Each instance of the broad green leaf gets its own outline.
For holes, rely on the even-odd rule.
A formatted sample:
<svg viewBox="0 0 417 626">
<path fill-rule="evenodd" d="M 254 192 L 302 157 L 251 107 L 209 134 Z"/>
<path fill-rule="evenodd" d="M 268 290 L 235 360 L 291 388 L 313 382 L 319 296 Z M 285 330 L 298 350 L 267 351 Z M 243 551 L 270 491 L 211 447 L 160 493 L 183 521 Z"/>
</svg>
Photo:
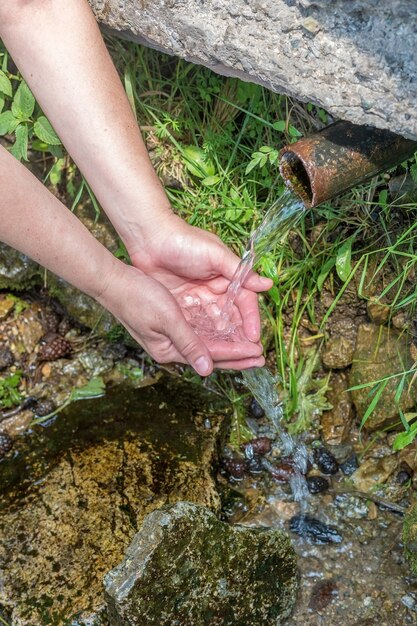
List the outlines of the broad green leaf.
<svg viewBox="0 0 417 626">
<path fill-rule="evenodd" d="M 206 186 L 213 186 L 220 182 L 221 178 L 219 175 L 213 175 L 215 176 L 211 176 L 207 177 L 202 180 L 202 184 Z"/>
<path fill-rule="evenodd" d="M 265 154 L 268 154 L 274 149 L 269 146 L 262 146 L 259 148 L 259 152 L 261 152 Z"/>
<path fill-rule="evenodd" d="M 206 178 L 215 175 L 215 168 L 213 163 L 209 160 L 207 158 L 203 150 L 195 146 L 188 146 L 183 149 L 183 155 L 185 160 L 185 164 L 188 170 L 195 176 L 199 178 Z"/>
<path fill-rule="evenodd" d="M 289 134 L 292 138 L 293 137 L 297 138 L 302 136 L 302 133 L 292 125 L 290 125 L 289 128 Z"/>
<path fill-rule="evenodd" d="M 19 120 L 16 120 L 11 111 L 6 111 L 0 114 L 0 135 L 2 135 L 13 132 L 18 124 L 19 124 Z"/>
<path fill-rule="evenodd" d="M 15 142 L 10 152 L 19 160 L 28 160 L 27 150 L 28 148 L 28 128 L 26 124 L 20 124 L 16 129 L 16 137 Z"/>
<path fill-rule="evenodd" d="M 413 426 L 407 431 L 398 434 L 395 438 L 393 444 L 393 450 L 398 451 L 402 449 L 413 442 L 417 435 L 417 424 L 413 424 Z"/>
<path fill-rule="evenodd" d="M 3 110 L 5 99 L 4 97 L 1 93 L 0 96 L 0 114 Z"/>
<path fill-rule="evenodd" d="M 21 120 L 26 120 L 30 118 L 33 113 L 35 105 L 35 100 L 33 95 L 26 83 L 22 81 L 17 90 L 12 103 L 12 112 L 15 117 Z"/>
<path fill-rule="evenodd" d="M 286 122 L 283 120 L 279 120 L 273 124 L 273 128 L 278 131 L 280 132 L 284 132 L 286 128 Z"/>
<path fill-rule="evenodd" d="M 10 97 L 12 96 L 12 86 L 10 81 L 6 74 L 1 70 L 0 71 L 0 92 Z"/>
<path fill-rule="evenodd" d="M 349 276 L 351 269 L 351 251 L 353 239 L 349 237 L 349 239 L 345 241 L 339 249 L 336 256 L 336 270 L 338 275 L 341 280 L 345 282 Z"/>
<path fill-rule="evenodd" d="M 71 393 L 70 400 L 75 401 L 102 396 L 105 392 L 105 385 L 102 377 L 98 376 L 99 377 L 92 378 L 85 386 L 78 388 L 74 388 Z"/>
<path fill-rule="evenodd" d="M 45 116 L 40 116 L 34 124 L 34 132 L 37 137 L 42 141 L 50 145 L 61 145 L 61 141 L 56 134 L 50 123 Z"/>
</svg>

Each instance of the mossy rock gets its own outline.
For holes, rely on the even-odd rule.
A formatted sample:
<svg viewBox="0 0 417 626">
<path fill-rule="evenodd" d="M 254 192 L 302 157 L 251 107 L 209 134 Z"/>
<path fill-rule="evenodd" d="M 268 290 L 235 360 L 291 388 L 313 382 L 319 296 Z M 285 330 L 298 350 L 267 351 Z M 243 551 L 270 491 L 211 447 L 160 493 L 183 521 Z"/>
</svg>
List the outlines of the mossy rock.
<svg viewBox="0 0 417 626">
<path fill-rule="evenodd" d="M 124 561 L 105 577 L 105 590 L 111 626 L 208 626 L 263 626 L 267 624 L 278 626 L 285 623 L 291 612 L 296 598 L 297 586 L 296 557 L 287 534 L 279 530 L 254 529 L 241 526 L 231 526 L 218 520 L 208 509 L 188 502 L 180 502 L 149 514 L 128 550 Z"/>
<path fill-rule="evenodd" d="M 404 549 L 406 556 L 409 561 L 413 573 L 417 575 L 417 502 L 415 502 L 409 509 L 404 519 L 403 528 L 403 535 Z"/>
</svg>

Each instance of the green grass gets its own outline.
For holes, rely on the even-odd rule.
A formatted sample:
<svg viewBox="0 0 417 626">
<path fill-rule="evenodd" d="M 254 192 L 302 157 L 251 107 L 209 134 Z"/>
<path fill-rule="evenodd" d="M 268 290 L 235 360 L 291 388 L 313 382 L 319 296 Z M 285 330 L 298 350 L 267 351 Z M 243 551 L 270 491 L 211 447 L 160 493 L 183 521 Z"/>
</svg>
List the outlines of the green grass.
<svg viewBox="0 0 417 626">
<path fill-rule="evenodd" d="M 310 104 L 305 105 L 252 84 L 218 76 L 209 70 L 115 38 L 108 38 L 107 44 L 119 71 L 156 169 L 162 179 L 175 210 L 191 224 L 216 233 L 240 255 L 251 232 L 260 221 L 265 211 L 285 188 L 278 169 L 278 151 L 282 146 L 316 130 L 332 121 L 325 111 Z M 417 205 L 409 202 L 393 205 L 387 183 L 395 173 L 417 178 L 417 163 L 412 160 L 401 165 L 389 175 L 381 175 L 342 196 L 307 213 L 280 247 L 262 259 L 258 268 L 274 280 L 275 286 L 262 300 L 263 316 L 266 322 L 264 336 L 270 364 L 280 376 L 287 415 L 296 430 L 308 428 L 315 412 L 325 409 L 324 387 L 327 381 L 317 359 L 308 354 L 300 336 L 300 324 L 307 319 L 316 330 L 318 350 L 326 333 L 326 323 L 347 289 L 354 289 L 364 301 L 373 296 L 389 305 L 391 317 L 404 310 L 412 321 L 417 300 L 416 279 Z M 46 180 L 68 199 L 68 204 L 74 208 L 83 198 L 95 198 L 66 154 L 45 145 L 42 157 Z M 42 111 L 35 108 L 29 131 L 29 152 L 39 149 L 33 128 Z M 318 305 L 323 289 L 332 294 L 333 302 L 325 314 Z M 15 93 L 21 79 L 12 75 L 12 85 Z M 7 59 L 0 49 L 4 71 L 7 75 Z M 376 294 L 370 293 L 370 281 L 379 286 Z M 11 107 L 12 97 L 5 96 L 4 108 Z M 413 370 L 405 375 L 407 385 L 413 374 Z M 13 138 L 6 131 L 6 139 L 12 146 Z M 309 372 L 309 381 L 304 381 L 306 368 Z M 368 381 L 371 388 L 381 381 Z M 410 340 L 414 329 L 409 325 Z"/>
</svg>

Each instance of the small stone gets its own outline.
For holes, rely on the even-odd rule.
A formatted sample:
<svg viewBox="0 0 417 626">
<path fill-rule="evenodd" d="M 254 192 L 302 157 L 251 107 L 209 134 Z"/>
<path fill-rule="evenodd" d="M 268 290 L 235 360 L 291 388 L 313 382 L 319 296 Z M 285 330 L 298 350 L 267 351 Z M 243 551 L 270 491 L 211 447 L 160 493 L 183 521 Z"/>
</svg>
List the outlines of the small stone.
<svg viewBox="0 0 417 626">
<path fill-rule="evenodd" d="M 295 475 L 295 470 L 293 466 L 289 464 L 281 463 L 276 465 L 270 464 L 264 468 L 271 474 L 273 479 L 279 482 L 284 483 L 289 483 L 291 476 Z"/>
<path fill-rule="evenodd" d="M 309 604 L 309 608 L 315 611 L 319 611 L 325 608 L 337 595 L 337 586 L 336 581 L 330 580 L 319 581 L 319 582 L 315 584 L 312 590 Z"/>
<path fill-rule="evenodd" d="M 342 537 L 336 528 L 326 524 L 308 515 L 299 514 L 291 518 L 290 523 L 290 530 L 295 533 L 312 542 L 317 544 L 338 543 L 342 542 Z"/>
<path fill-rule="evenodd" d="M 311 16 L 306 17 L 301 23 L 304 29 L 313 34 L 316 34 L 320 29 L 320 25 L 318 21 Z"/>
<path fill-rule="evenodd" d="M 396 477 L 396 482 L 400 485 L 402 486 L 406 484 L 410 481 L 412 477 L 410 473 L 404 469 L 399 471 Z"/>
<path fill-rule="evenodd" d="M 385 324 L 388 320 L 390 316 L 391 309 L 389 305 L 384 304 L 377 301 L 369 300 L 367 304 L 367 313 L 370 320 L 376 324 L 381 325 Z"/>
<path fill-rule="evenodd" d="M 359 465 L 359 463 L 356 454 L 353 454 L 349 457 L 342 463 L 339 466 L 341 470 L 346 476 L 350 476 L 358 469 Z"/>
<path fill-rule="evenodd" d="M 334 445 L 340 444 L 348 438 L 349 432 L 354 417 L 353 402 L 352 404 L 351 394 L 348 390 L 348 385 L 347 374 L 343 372 L 332 373 L 329 384 L 330 388 L 326 395 L 328 401 L 332 408 L 323 412 L 320 421 L 322 433 L 322 438 L 327 444 Z"/>
<path fill-rule="evenodd" d="M 252 475 L 261 475 L 264 470 L 261 460 L 259 456 L 254 456 L 254 457 L 248 460 L 247 465 L 248 472 Z"/>
<path fill-rule="evenodd" d="M 252 451 L 251 457 L 253 454 L 264 455 L 271 451 L 272 446 L 271 441 L 268 437 L 259 437 L 242 444 L 241 448 L 245 451 L 249 449 Z"/>
<path fill-rule="evenodd" d="M 8 347 L 4 346 L 3 346 L 1 347 L 0 348 L 0 370 L 1 370 L 5 369 L 13 364 L 15 360 L 13 355 L 11 351 Z"/>
<path fill-rule="evenodd" d="M 406 313 L 402 312 L 400 312 L 392 318 L 392 323 L 393 325 L 396 329 L 401 331 L 408 327 L 408 317 Z"/>
<path fill-rule="evenodd" d="M 323 446 L 314 449 L 313 454 L 314 460 L 317 466 L 322 473 L 327 474 L 336 474 L 339 468 L 338 464 L 334 456 L 328 449 Z"/>
<path fill-rule="evenodd" d="M 256 399 L 254 398 L 253 398 L 249 407 L 249 411 L 252 417 L 256 419 L 260 419 L 260 418 L 264 417 L 265 413 L 263 409 Z"/>
<path fill-rule="evenodd" d="M 13 309 L 15 304 L 12 298 L 8 298 L 6 297 L 0 299 L 0 321 L 1 321 L 5 320 Z"/>
<path fill-rule="evenodd" d="M 248 468 L 246 459 L 236 458 L 226 459 L 223 461 L 223 465 L 229 477 L 233 479 L 238 481 L 243 479 L 245 475 Z"/>
<path fill-rule="evenodd" d="M 398 464 L 397 456 L 393 455 L 391 456 L 375 459 L 370 458 L 364 461 L 361 465 L 351 476 L 351 478 L 355 486 L 359 491 L 367 492 L 372 492 L 377 486 L 386 482 L 396 469 Z"/>
<path fill-rule="evenodd" d="M 306 480 L 308 489 L 311 494 L 321 493 L 329 489 L 329 481 L 325 478 L 321 476 L 310 476 L 306 478 Z"/>
<path fill-rule="evenodd" d="M 53 400 L 49 399 L 44 399 L 36 402 L 36 403 L 32 408 L 33 413 L 38 417 L 43 417 L 51 413 L 55 410 L 56 406 Z"/>
<path fill-rule="evenodd" d="M 6 433 L 4 432 L 0 432 L 0 460 L 10 451 L 13 445 L 13 441 L 10 436 Z"/>
</svg>

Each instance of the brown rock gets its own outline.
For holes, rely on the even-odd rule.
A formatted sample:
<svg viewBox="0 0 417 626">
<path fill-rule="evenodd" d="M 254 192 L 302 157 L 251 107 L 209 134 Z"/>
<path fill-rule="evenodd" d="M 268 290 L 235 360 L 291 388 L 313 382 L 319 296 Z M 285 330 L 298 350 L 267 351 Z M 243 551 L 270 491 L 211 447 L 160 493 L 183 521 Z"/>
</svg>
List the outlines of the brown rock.
<svg viewBox="0 0 417 626">
<path fill-rule="evenodd" d="M 358 490 L 364 492 L 371 492 L 379 485 L 385 483 L 396 469 L 398 465 L 398 459 L 394 454 L 383 458 L 375 459 L 371 458 L 364 461 L 358 469 L 351 475 L 351 479 Z"/>
<path fill-rule="evenodd" d="M 329 369 L 343 369 L 350 365 L 352 362 L 356 339 L 357 331 L 357 327 L 354 321 L 350 319 L 338 319 L 329 326 L 330 337 L 326 343 L 322 354 L 323 365 Z"/>
<path fill-rule="evenodd" d="M 367 304 L 367 313 L 370 320 L 376 324 L 381 325 L 385 324 L 388 320 L 390 315 L 390 307 L 387 305 L 377 301 L 369 300 Z"/>
<path fill-rule="evenodd" d="M 346 373 L 343 372 L 332 375 L 330 382 L 330 389 L 327 394 L 327 398 L 332 407 L 331 409 L 322 413 L 321 419 L 322 437 L 325 442 L 332 445 L 337 445 L 342 443 L 347 437 L 354 415 L 353 405 L 350 392 L 347 391 L 348 387 L 348 378 Z"/>
<path fill-rule="evenodd" d="M 352 366 L 349 376 L 349 386 L 353 387 L 359 385 L 381 381 L 388 376 L 399 373 L 409 368 L 412 362 L 409 351 L 409 340 L 406 335 L 395 330 L 372 324 L 361 324 L 359 328 Z M 387 383 L 372 413 L 367 420 L 364 427 L 369 430 L 376 429 L 398 419 L 398 408 L 405 412 L 416 403 L 416 387 L 414 383 L 410 390 L 406 384 L 397 404 L 395 398 L 400 378 L 391 378 Z M 371 386 L 352 391 L 352 397 L 358 418 L 362 419 L 374 395 L 370 396 Z"/>
<path fill-rule="evenodd" d="M 4 297 L 0 299 L 0 321 L 2 321 L 6 319 L 14 307 L 14 302 L 12 298 Z"/>
</svg>

